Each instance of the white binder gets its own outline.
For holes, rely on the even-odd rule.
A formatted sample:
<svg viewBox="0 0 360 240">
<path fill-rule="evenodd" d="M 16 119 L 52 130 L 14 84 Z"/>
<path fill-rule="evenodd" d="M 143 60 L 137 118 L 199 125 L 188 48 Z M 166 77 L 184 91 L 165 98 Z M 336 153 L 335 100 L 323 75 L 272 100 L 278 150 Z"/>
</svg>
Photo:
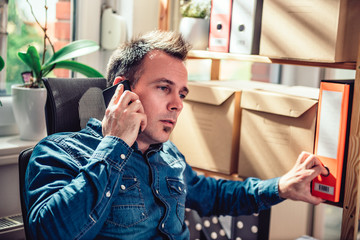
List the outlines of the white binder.
<svg viewBox="0 0 360 240">
<path fill-rule="evenodd" d="M 233 0 L 232 13 L 231 25 L 230 42 L 230 47 L 229 52 L 233 53 L 250 54 L 258 54 L 259 52 L 260 35 L 261 29 L 261 20 L 263 0 Z"/>
</svg>

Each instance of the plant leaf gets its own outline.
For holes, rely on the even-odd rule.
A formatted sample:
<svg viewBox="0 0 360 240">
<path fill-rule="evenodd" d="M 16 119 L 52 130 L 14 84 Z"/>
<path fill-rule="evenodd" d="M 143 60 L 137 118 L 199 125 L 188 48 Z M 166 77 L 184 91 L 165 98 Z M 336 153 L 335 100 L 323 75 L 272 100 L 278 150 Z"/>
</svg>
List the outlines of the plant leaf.
<svg viewBox="0 0 360 240">
<path fill-rule="evenodd" d="M 104 77 L 102 74 L 93 68 L 87 65 L 74 61 L 68 61 L 64 60 L 66 61 L 57 62 L 55 66 L 55 68 L 59 68 L 68 69 L 73 71 L 78 72 L 82 74 L 87 77 Z M 46 69 L 43 70 L 46 71 Z"/>
<path fill-rule="evenodd" d="M 44 64 L 43 68 L 50 66 L 61 61 L 67 60 L 81 56 L 97 51 L 99 49 L 99 45 L 96 42 L 88 40 L 79 40 L 70 43 L 54 53 L 54 55 Z"/>
<path fill-rule="evenodd" d="M 0 55 L 0 71 L 4 68 L 5 64 L 5 63 L 2 57 Z"/>
<path fill-rule="evenodd" d="M 39 53 L 35 47 L 30 45 L 28 48 L 26 53 L 20 52 L 18 52 L 18 56 L 23 62 L 29 66 L 34 73 L 36 78 L 39 79 L 43 78 L 42 77 L 41 72 L 41 66 Z"/>
</svg>

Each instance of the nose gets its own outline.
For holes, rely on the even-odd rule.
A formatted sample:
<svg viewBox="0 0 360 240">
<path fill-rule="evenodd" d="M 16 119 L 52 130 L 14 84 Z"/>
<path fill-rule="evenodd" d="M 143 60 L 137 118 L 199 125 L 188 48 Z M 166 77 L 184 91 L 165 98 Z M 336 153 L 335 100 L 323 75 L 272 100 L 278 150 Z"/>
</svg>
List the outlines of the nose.
<svg viewBox="0 0 360 240">
<path fill-rule="evenodd" d="M 182 110 L 183 106 L 183 100 L 178 94 L 174 94 L 171 99 L 171 100 L 168 105 L 168 110 L 171 111 L 175 111 L 180 112 Z"/>
</svg>

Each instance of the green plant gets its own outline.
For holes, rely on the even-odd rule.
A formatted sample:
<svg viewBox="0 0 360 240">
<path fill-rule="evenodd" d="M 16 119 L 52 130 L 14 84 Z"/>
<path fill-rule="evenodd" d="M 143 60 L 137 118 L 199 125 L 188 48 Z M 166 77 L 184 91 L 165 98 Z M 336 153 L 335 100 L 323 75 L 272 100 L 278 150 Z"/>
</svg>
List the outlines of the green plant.
<svg viewBox="0 0 360 240">
<path fill-rule="evenodd" d="M 4 69 L 5 63 L 2 57 L 0 55 L 0 71 L 2 71 L 3 67 Z"/>
<path fill-rule="evenodd" d="M 181 5 L 180 10 L 181 14 L 183 17 L 202 18 L 206 18 L 210 16 L 211 1 L 209 0 L 189 0 L 191 1 L 186 1 Z"/>
<path fill-rule="evenodd" d="M 88 77 L 103 77 L 103 75 L 91 67 L 73 60 L 68 60 L 78 57 L 97 51 L 100 48 L 96 42 L 88 40 L 80 40 L 72 42 L 57 51 L 55 51 L 54 47 L 47 33 L 47 13 L 45 17 L 45 25 L 42 26 L 34 14 L 30 2 L 27 0 L 31 10 L 31 12 L 35 20 L 44 33 L 44 47 L 42 61 L 40 60 L 40 56 L 35 46 L 29 45 L 26 52 L 18 52 L 18 56 L 22 62 L 24 62 L 31 69 L 33 76 L 29 84 L 25 84 L 26 87 L 35 88 L 43 87 L 42 78 L 48 75 L 53 69 L 58 68 L 68 69 L 82 74 Z M 46 60 L 45 59 L 47 48 L 47 42 L 49 43 L 52 49 L 52 56 Z M 45 12 L 47 12 L 47 1 L 45 0 Z"/>
<path fill-rule="evenodd" d="M 1 72 L 5 65 L 5 63 L 2 57 L 0 55 L 0 72 Z M 2 103 L 0 99 L 0 107 L 2 107 Z"/>
<path fill-rule="evenodd" d="M 87 65 L 71 60 L 67 60 L 77 57 L 85 55 L 95 51 L 99 49 L 99 46 L 95 42 L 87 40 L 79 40 L 71 43 L 62 48 L 56 52 L 45 62 L 41 65 L 39 53 L 35 47 L 30 45 L 25 53 L 23 52 L 18 52 L 19 58 L 27 65 L 28 65 L 33 73 L 33 80 L 28 87 L 32 87 L 34 88 L 42 86 L 42 78 L 46 76 L 55 68 L 62 68 L 67 69 L 78 72 L 88 77 L 103 77 L 103 75 L 96 70 Z"/>
</svg>

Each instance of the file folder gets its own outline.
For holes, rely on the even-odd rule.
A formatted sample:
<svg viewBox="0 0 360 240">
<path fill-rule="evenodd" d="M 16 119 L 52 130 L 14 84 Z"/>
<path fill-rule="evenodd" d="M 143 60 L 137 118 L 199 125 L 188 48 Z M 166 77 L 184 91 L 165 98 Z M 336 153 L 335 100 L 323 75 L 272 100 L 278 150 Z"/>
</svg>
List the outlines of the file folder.
<svg viewBox="0 0 360 240">
<path fill-rule="evenodd" d="M 231 18 L 232 0 L 212 0 L 211 3 L 210 22 L 209 45 L 209 51 L 225 52 L 229 52 L 230 30 Z"/>
<path fill-rule="evenodd" d="M 263 0 L 233 0 L 232 7 L 231 22 L 230 41 L 229 52 L 233 53 L 250 54 L 259 54 L 259 49 L 261 29 L 261 21 Z"/>
<path fill-rule="evenodd" d="M 316 128 L 314 154 L 319 158 L 323 165 L 329 169 L 329 175 L 327 176 L 320 175 L 312 181 L 312 194 L 326 200 L 337 203 L 338 202 L 342 202 L 343 195 L 344 181 L 346 166 L 348 139 L 350 125 L 353 87 L 353 80 L 348 80 L 339 82 L 329 81 L 322 81 L 320 85 L 319 106 L 317 118 L 317 126 Z"/>
</svg>

